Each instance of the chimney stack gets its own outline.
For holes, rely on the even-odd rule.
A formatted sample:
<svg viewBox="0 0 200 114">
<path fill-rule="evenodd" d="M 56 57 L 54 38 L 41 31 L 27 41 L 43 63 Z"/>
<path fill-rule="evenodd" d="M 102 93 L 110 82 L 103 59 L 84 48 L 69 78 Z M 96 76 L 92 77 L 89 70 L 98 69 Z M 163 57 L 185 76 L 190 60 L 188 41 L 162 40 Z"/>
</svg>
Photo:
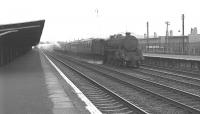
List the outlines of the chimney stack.
<svg viewBox="0 0 200 114">
<path fill-rule="evenodd" d="M 174 31 L 170 30 L 170 36 L 173 36 L 173 32 Z"/>
<path fill-rule="evenodd" d="M 154 32 L 154 38 L 157 38 L 157 34 L 158 33 Z"/>
</svg>

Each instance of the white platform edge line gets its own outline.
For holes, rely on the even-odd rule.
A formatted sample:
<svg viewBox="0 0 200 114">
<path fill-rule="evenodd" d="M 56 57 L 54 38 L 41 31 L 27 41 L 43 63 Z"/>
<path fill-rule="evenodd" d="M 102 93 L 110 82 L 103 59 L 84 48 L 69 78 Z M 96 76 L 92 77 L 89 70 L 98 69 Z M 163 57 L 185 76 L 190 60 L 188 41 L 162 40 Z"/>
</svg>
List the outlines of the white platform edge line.
<svg viewBox="0 0 200 114">
<path fill-rule="evenodd" d="M 86 106 L 86 109 L 92 114 L 102 114 L 92 103 L 78 88 L 73 84 L 74 83 L 70 81 L 65 75 L 52 61 L 42 52 L 47 59 L 51 64 L 58 72 L 62 77 L 64 80 L 65 78 L 65 80 L 74 90 L 80 99 L 84 102 L 85 102 Z"/>
</svg>

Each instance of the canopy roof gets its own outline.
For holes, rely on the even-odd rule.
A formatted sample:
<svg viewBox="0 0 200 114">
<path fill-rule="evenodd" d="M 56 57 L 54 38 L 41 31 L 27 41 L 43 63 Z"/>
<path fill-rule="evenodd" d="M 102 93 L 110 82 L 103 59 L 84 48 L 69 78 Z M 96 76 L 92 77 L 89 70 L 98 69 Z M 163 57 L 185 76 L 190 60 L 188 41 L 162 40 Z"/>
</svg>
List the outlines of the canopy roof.
<svg viewBox="0 0 200 114">
<path fill-rule="evenodd" d="M 35 21 L 22 23 L 12 24 L 4 25 L 0 25 L 0 47 L 21 47 L 34 46 L 38 44 L 39 43 L 42 32 L 44 25 L 45 20 L 41 20 L 39 21 Z"/>
</svg>

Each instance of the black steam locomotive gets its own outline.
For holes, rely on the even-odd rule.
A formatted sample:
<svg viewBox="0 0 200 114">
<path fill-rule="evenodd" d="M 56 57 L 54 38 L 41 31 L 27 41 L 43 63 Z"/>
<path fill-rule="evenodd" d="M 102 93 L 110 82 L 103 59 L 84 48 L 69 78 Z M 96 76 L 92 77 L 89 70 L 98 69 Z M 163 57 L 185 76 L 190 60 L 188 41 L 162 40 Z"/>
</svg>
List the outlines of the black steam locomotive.
<svg viewBox="0 0 200 114">
<path fill-rule="evenodd" d="M 108 39 L 95 39 L 79 40 L 72 42 L 66 44 L 65 49 L 68 52 L 91 57 L 100 58 L 102 59 L 104 63 L 108 63 L 118 65 L 130 66 L 135 67 L 139 67 L 142 59 L 143 59 L 143 56 L 140 48 L 139 47 L 138 39 L 127 32 L 125 36 L 124 36 L 120 34 L 110 36 Z"/>
</svg>

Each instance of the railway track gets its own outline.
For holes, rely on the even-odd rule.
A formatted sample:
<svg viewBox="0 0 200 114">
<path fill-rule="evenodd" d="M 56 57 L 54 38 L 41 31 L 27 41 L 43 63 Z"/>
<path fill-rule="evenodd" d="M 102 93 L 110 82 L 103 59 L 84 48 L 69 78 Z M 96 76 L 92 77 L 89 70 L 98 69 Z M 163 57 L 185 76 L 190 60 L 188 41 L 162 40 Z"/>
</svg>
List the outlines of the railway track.
<svg viewBox="0 0 200 114">
<path fill-rule="evenodd" d="M 187 72 L 182 72 L 180 73 L 173 70 L 168 70 L 160 68 L 154 68 L 145 66 L 141 66 L 140 70 L 141 69 L 142 69 L 146 70 L 160 73 L 168 75 L 171 75 L 175 77 L 178 77 L 189 80 L 200 80 L 200 74 L 193 73 Z"/>
<path fill-rule="evenodd" d="M 106 68 L 102 66 L 93 65 L 86 63 L 81 62 L 83 63 L 78 62 L 77 64 L 81 66 L 86 67 L 89 69 L 99 73 L 108 77 L 116 78 L 114 79 L 117 80 L 135 88 L 140 89 L 140 91 L 142 91 L 146 93 L 151 94 L 151 96 L 155 96 L 158 98 L 163 100 L 164 101 L 174 105 L 174 107 L 178 107 L 181 108 L 186 111 L 186 110 L 191 112 L 194 113 L 198 113 L 200 112 L 199 103 L 200 105 L 199 97 L 185 92 L 177 89 L 171 88 L 167 86 L 162 85 L 151 81 L 142 79 L 114 70 L 115 69 Z M 86 65 L 83 65 L 84 64 Z"/>
<path fill-rule="evenodd" d="M 169 74 L 169 72 L 174 74 L 185 75 L 190 76 L 188 77 L 199 78 L 200 76 L 200 72 L 196 71 L 186 71 L 180 70 L 176 69 L 178 70 L 174 69 L 166 68 L 165 67 L 153 66 L 143 64 L 141 68 L 153 69 L 154 70 L 159 70 L 163 72 L 168 72 Z"/>
<path fill-rule="evenodd" d="M 161 95 L 162 96 L 170 99 L 178 103 L 179 105 L 179 103 L 183 105 L 188 106 L 191 108 L 195 108 L 193 109 L 200 111 L 200 96 L 195 94 L 190 93 L 186 91 L 181 90 L 165 85 L 152 81 L 139 77 L 142 75 L 140 75 L 136 77 L 132 77 L 135 75 L 131 75 L 124 72 L 123 73 L 118 70 L 117 72 L 116 69 L 112 69 L 110 70 L 115 70 L 113 71 L 121 74 L 122 73 L 122 75 L 127 77 L 129 78 L 125 80 L 131 79 L 130 80 L 132 79 L 132 83 L 136 83 L 141 86 L 140 87 L 145 85 L 146 89 L 149 90 L 153 90 L 151 91 Z M 136 81 L 134 80 L 139 80 L 143 82 L 143 84 L 139 83 Z M 156 87 L 160 87 L 160 90 L 159 88 L 155 89 L 153 88 Z M 155 87 L 152 87 L 150 86 L 152 85 Z M 148 73 L 148 75 L 152 75 L 150 74 Z M 195 90 L 197 91 L 200 89 Z M 110 69 L 109 67 L 108 69 Z M 145 75 L 147 75 L 146 73 Z M 126 75 L 123 75 L 124 74 Z"/>
<path fill-rule="evenodd" d="M 191 86 L 195 85 L 200 87 L 200 77 L 198 76 L 194 77 L 186 74 L 183 74 L 173 73 L 169 71 L 162 71 L 154 69 L 153 69 L 146 67 L 141 67 L 140 70 L 141 72 L 150 73 L 158 76 L 161 77 L 174 81 L 174 80 L 177 81 L 185 83 L 190 85 Z"/>
<path fill-rule="evenodd" d="M 58 65 L 58 62 L 64 66 L 64 68 L 60 67 L 62 71 L 67 72 L 67 76 L 69 76 L 71 80 L 73 80 L 87 97 L 88 97 L 102 113 L 109 114 L 147 114 L 149 113 L 144 110 L 131 103 L 125 99 L 121 97 L 111 90 L 102 85 L 94 80 L 88 77 L 88 76 L 72 66 L 53 56 L 49 54 L 47 54 L 51 59 L 53 61 Z M 66 69 L 70 69 L 72 71 L 70 71 Z M 71 73 L 69 75 L 69 72 L 73 72 Z"/>
<path fill-rule="evenodd" d="M 198 78 L 194 78 L 183 75 L 175 74 L 166 72 L 162 72 L 157 70 L 145 68 L 135 69 L 120 69 L 116 67 L 115 70 L 117 69 L 117 70 L 133 76 L 147 80 L 164 85 L 165 86 L 169 86 L 169 87 L 184 91 L 184 92 L 192 94 L 194 94 L 194 96 L 200 96 L 200 79 Z M 135 74 L 136 73 L 138 74 Z"/>
</svg>

